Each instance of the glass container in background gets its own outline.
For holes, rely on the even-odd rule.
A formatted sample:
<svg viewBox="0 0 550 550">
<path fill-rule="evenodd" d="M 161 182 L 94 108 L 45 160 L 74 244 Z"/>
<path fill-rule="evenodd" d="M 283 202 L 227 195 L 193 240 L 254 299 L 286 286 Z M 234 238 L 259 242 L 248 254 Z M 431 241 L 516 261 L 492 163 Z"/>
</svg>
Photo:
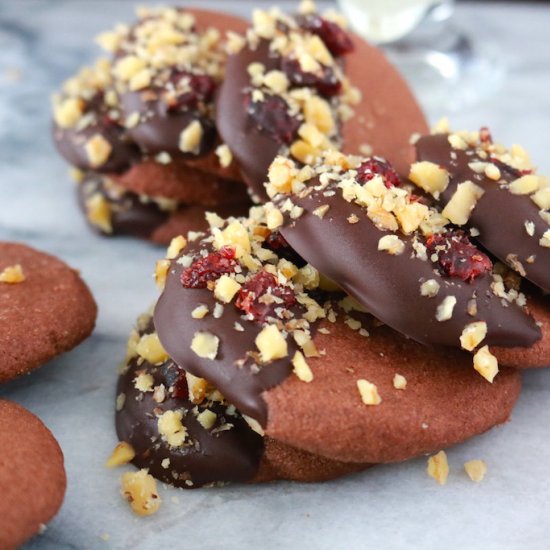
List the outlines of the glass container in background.
<svg viewBox="0 0 550 550">
<path fill-rule="evenodd" d="M 465 108 L 479 102 L 493 94 L 499 89 L 504 73 L 504 63 L 499 56 L 496 46 L 476 36 L 470 36 L 457 28 L 453 22 L 454 0 L 339 0 L 340 8 L 348 18 L 354 31 L 368 41 L 381 47 L 389 58 L 407 79 L 425 110 L 438 116 Z"/>
</svg>

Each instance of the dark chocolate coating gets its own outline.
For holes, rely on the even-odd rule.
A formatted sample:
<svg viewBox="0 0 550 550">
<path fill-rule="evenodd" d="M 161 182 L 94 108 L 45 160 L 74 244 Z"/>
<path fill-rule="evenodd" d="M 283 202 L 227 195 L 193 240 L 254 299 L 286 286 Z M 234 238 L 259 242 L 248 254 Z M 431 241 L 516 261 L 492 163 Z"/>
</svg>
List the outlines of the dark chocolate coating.
<svg viewBox="0 0 550 550">
<path fill-rule="evenodd" d="M 210 313 L 204 319 L 193 319 L 190 312 L 200 304 L 206 304 L 212 312 L 216 303 L 212 292 L 207 289 L 189 289 L 182 286 L 180 279 L 183 267 L 174 260 L 168 275 L 164 291 L 156 305 L 154 317 L 160 340 L 169 355 L 190 373 L 208 380 L 221 391 L 223 395 L 243 413 L 255 419 L 264 427 L 267 421 L 267 408 L 261 393 L 279 384 L 293 371 L 290 360 L 298 348 L 292 338 L 287 338 L 288 350 L 288 357 L 274 361 L 255 372 L 251 359 L 241 366 L 237 362 L 247 359 L 247 352 L 256 350 L 255 339 L 262 329 L 262 325 L 243 319 L 243 312 L 232 303 L 225 305 L 223 314 L 218 320 Z M 207 331 L 217 336 L 220 341 L 216 360 L 200 358 L 190 348 L 194 334 L 199 331 Z M 236 331 L 233 326 L 238 322 L 244 327 L 244 331 Z M 186 249 L 188 255 L 191 249 Z"/>
<path fill-rule="evenodd" d="M 430 161 L 445 168 L 450 174 L 449 185 L 439 199 L 443 206 L 447 204 L 453 195 L 459 183 L 470 180 L 482 188 L 485 192 L 472 212 L 467 225 L 478 229 L 480 233 L 476 239 L 487 249 L 502 261 L 507 263 L 506 259 L 509 254 L 515 254 L 525 270 L 525 277 L 546 292 L 550 292 L 550 248 L 539 246 L 539 240 L 549 227 L 539 215 L 539 207 L 526 195 L 514 195 L 494 181 L 481 174 L 475 172 L 467 165 L 472 162 L 488 162 L 476 154 L 474 149 L 461 150 L 453 149 L 446 133 L 422 137 L 416 144 L 418 161 Z M 507 169 L 500 163 L 502 180 L 509 183 L 522 175 L 512 168 Z M 528 236 L 524 225 L 526 221 L 532 221 L 535 226 L 534 236 Z M 525 260 L 531 256 L 536 256 L 534 263 L 529 263 Z"/>
<path fill-rule="evenodd" d="M 140 155 L 139 150 L 129 139 L 124 129 L 113 123 L 105 124 L 99 123 L 93 124 L 81 130 L 60 128 L 54 123 L 52 132 L 55 145 L 58 151 L 68 163 L 82 170 L 93 170 L 103 173 L 121 173 L 137 161 Z M 91 166 L 85 148 L 86 142 L 96 134 L 100 135 L 111 145 L 112 150 L 106 162 L 100 166 Z"/>
<path fill-rule="evenodd" d="M 247 69 L 250 64 L 255 62 L 264 63 L 266 73 L 280 67 L 280 58 L 269 55 L 269 42 L 265 40 L 260 40 L 258 47 L 254 50 L 246 46 L 236 55 L 229 56 L 226 68 L 227 77 L 220 88 L 217 96 L 216 107 L 216 121 L 218 129 L 223 141 L 229 146 L 240 167 L 243 178 L 257 196 L 267 201 L 267 195 L 263 186 L 269 166 L 280 150 L 280 144 L 271 137 L 258 129 L 249 118 L 245 106 L 245 91 L 250 85 L 250 78 Z"/>
<path fill-rule="evenodd" d="M 338 189 L 333 197 L 325 197 L 322 191 L 313 190 L 307 198 L 293 197 L 293 202 L 305 209 L 300 219 L 287 221 L 281 232 L 290 245 L 307 261 L 349 293 L 373 315 L 396 330 L 421 343 L 460 346 L 460 336 L 466 324 L 479 320 L 487 322 L 488 332 L 484 344 L 504 346 L 529 346 L 542 337 L 536 322 L 514 303 L 504 307 L 489 287 L 492 281 L 490 274 L 485 274 L 469 284 L 459 279 L 442 276 L 431 262 L 413 257 L 412 238 L 400 235 L 406 246 L 405 251 L 397 256 L 377 249 L 380 238 L 388 233 L 377 229 L 359 205 L 345 201 Z M 436 320 L 436 309 L 445 297 L 453 295 L 457 300 L 452 319 L 442 322 Z M 420 282 L 434 278 L 440 285 L 439 293 L 433 299 L 420 295 Z M 477 294 L 477 314 L 474 318 L 467 313 L 468 301 Z M 313 209 L 329 203 L 330 207 L 323 220 L 312 214 Z M 361 221 L 351 225 L 346 219 L 354 213 Z M 312 180 L 311 187 L 319 182 Z"/>
<path fill-rule="evenodd" d="M 206 430 L 197 420 L 191 410 L 197 406 L 186 398 L 175 398 L 168 395 L 162 403 L 154 402 L 151 392 L 142 393 L 133 386 L 137 371 L 145 371 L 153 376 L 155 385 L 164 384 L 167 389 L 170 385 L 165 376 L 167 369 L 178 369 L 170 359 L 157 367 L 145 361 L 140 365 L 135 357 L 130 362 L 128 370 L 120 376 L 116 395 L 122 393 L 126 395 L 123 409 L 116 413 L 116 427 L 119 440 L 129 442 L 137 454 L 132 462 L 139 468 L 147 468 L 152 475 L 166 483 L 185 488 L 196 487 L 215 482 L 250 481 L 257 472 L 263 448 L 263 438 L 252 430 L 239 414 L 229 416 L 224 405 L 215 404 L 208 407 L 219 416 L 212 430 Z M 168 410 L 184 410 L 182 424 L 186 427 L 192 444 L 175 448 L 170 446 L 160 437 L 157 424 L 158 416 Z M 233 428 L 215 433 L 215 428 L 227 423 L 233 424 Z M 162 461 L 167 458 L 171 461 L 167 469 L 162 466 Z M 199 406 L 199 412 L 203 410 L 204 406 Z"/>
<path fill-rule="evenodd" d="M 105 185 L 103 177 L 99 174 L 89 173 L 77 187 L 77 194 L 79 205 L 86 215 L 86 199 L 99 192 L 110 204 L 112 209 L 111 225 L 114 231 L 110 234 L 105 233 L 96 226 L 92 225 L 93 229 L 105 235 L 128 235 L 143 238 L 149 238 L 157 228 L 167 221 L 171 213 L 163 210 L 154 202 L 142 202 L 137 194 L 125 191 L 121 194 L 113 194 Z"/>
<path fill-rule="evenodd" d="M 170 112 L 159 90 L 149 89 L 141 92 L 129 92 L 122 94 L 121 99 L 122 110 L 127 118 L 137 111 L 141 116 L 141 121 L 135 126 L 128 129 L 128 133 L 143 151 L 153 155 L 162 152 L 167 152 L 172 156 L 184 158 L 186 157 L 193 158 L 204 155 L 211 151 L 216 140 L 217 134 L 214 122 L 205 116 L 201 116 L 197 111 L 190 110 Z M 183 153 L 179 148 L 180 133 L 194 120 L 199 120 L 203 129 L 203 135 L 197 153 Z"/>
</svg>

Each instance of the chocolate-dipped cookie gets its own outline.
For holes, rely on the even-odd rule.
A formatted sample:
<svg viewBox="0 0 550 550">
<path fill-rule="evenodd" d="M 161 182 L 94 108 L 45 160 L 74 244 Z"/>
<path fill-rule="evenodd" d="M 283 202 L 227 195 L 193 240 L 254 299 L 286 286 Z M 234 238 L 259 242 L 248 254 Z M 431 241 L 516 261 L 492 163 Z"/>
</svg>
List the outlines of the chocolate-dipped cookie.
<svg viewBox="0 0 550 550">
<path fill-rule="evenodd" d="M 149 315 L 139 318 L 137 330 L 130 337 L 125 365 L 120 374 L 117 392 L 117 410 L 116 417 L 117 433 L 127 458 L 140 468 L 146 468 L 155 478 L 179 487 L 191 488 L 228 482 L 262 482 L 283 479 L 306 481 L 321 481 L 359 470 L 369 465 L 343 463 L 324 458 L 273 440 L 265 439 L 251 428 L 234 406 L 227 403 L 221 393 L 205 380 L 188 374 L 167 356 L 160 344 Z"/>
<path fill-rule="evenodd" d="M 56 356 L 71 349 L 88 337 L 93 330 L 97 313 L 97 307 L 89 290 L 76 271 L 54 257 L 21 244 L 0 242 L 0 334 L 0 383 L 28 372 Z"/>
<path fill-rule="evenodd" d="M 476 240 L 503 262 L 546 292 L 550 292 L 550 183 L 548 178 L 537 175 L 524 149 L 516 144 L 510 150 L 498 143 L 494 142 L 487 128 L 483 128 L 478 132 L 438 133 L 422 137 L 415 143 L 418 162 L 411 166 L 411 179 L 426 191 L 432 194 L 442 207 L 442 213 L 457 226 L 463 226 L 475 231 Z M 439 173 L 439 177 L 434 181 L 434 173 Z"/>
<path fill-rule="evenodd" d="M 344 289 L 375 316 L 403 334 L 425 344 L 455 346 L 472 351 L 481 345 L 529 348 L 542 337 L 540 328 L 524 308 L 527 298 L 516 288 L 507 288 L 507 281 L 486 254 L 477 248 L 466 233 L 450 226 L 447 218 L 404 185 L 391 165 L 382 159 L 352 157 L 329 151 L 315 167 L 300 168 L 292 159 L 278 157 L 270 168 L 266 189 L 277 205 L 267 205 L 284 221 L 281 232 L 290 245 L 308 261 Z"/>
<path fill-rule="evenodd" d="M 87 174 L 80 174 L 77 189 L 79 203 L 90 225 L 101 234 L 109 236 L 118 235 L 127 235 L 143 238 L 159 244 L 168 245 L 174 237 L 193 231 L 203 231 L 209 227 L 205 217 L 210 210 L 220 216 L 235 214 L 246 215 L 251 202 L 246 195 L 243 200 L 207 207 L 199 205 L 189 206 L 176 200 L 134 193 L 119 185 L 110 177 L 91 172 Z"/>
<path fill-rule="evenodd" d="M 319 16 L 312 2 L 304 2 L 296 16 L 286 15 L 276 8 L 268 11 L 256 10 L 253 17 L 253 25 L 241 44 L 236 44 L 227 63 L 227 77 L 223 83 L 218 96 L 216 114 L 219 132 L 239 162 L 243 176 L 258 197 L 266 199 L 263 183 L 267 169 L 276 155 L 289 153 L 300 162 L 314 162 L 324 148 L 341 148 L 354 153 L 365 147 L 395 159 L 400 168 L 406 168 L 411 159 L 410 135 L 426 127 L 423 116 L 406 84 L 380 52 L 346 31 L 341 17 L 332 13 Z"/>
<path fill-rule="evenodd" d="M 114 31 L 100 35 L 97 40 L 112 55 L 112 59 L 101 59 L 92 67 L 86 67 L 65 83 L 61 91 L 53 100 L 54 121 L 53 136 L 58 150 L 69 163 L 80 170 L 105 175 L 132 193 L 154 197 L 155 206 L 143 207 L 129 193 L 117 201 L 118 232 L 147 236 L 167 216 L 165 206 L 175 199 L 193 209 L 179 209 L 177 217 L 169 216 L 169 226 L 164 227 L 159 238 L 164 238 L 172 229 L 180 227 L 179 232 L 201 228 L 192 226 L 201 207 L 222 211 L 224 215 L 241 215 L 249 200 L 246 186 L 240 181 L 241 175 L 228 147 L 220 142 L 215 127 L 213 97 L 224 74 L 226 54 L 224 32 L 245 30 L 245 22 L 232 16 L 199 10 L 163 9 L 141 10 L 139 22 L 130 27 L 118 25 Z"/>
<path fill-rule="evenodd" d="M 260 208 L 255 208 L 249 219 L 218 222 L 209 234 L 187 245 L 182 237 L 168 249 L 173 262 L 160 262 L 156 278 L 166 286 L 155 308 L 155 322 L 159 340 L 173 360 L 195 376 L 209 380 L 262 434 L 293 447 L 340 462 L 393 462 L 436 450 L 484 431 L 508 418 L 521 386 L 518 373 L 504 369 L 496 376 L 488 376 L 482 365 L 475 367 L 492 385 L 474 370 L 470 356 L 462 351 L 423 346 L 404 338 L 364 313 L 352 299 L 322 292 L 318 272 L 293 251 L 279 233 L 270 231 L 269 226 L 280 224 L 280 212 L 269 210 L 265 218 Z M 407 378 L 414 380 L 415 391 L 406 394 Z M 405 414 L 406 409 L 422 411 L 419 416 Z M 472 407 L 460 407 L 466 401 L 476 404 Z M 320 415 L 321 408 L 331 414 Z"/>
<path fill-rule="evenodd" d="M 54 140 L 61 154 L 73 165 L 83 170 L 95 170 L 104 173 L 120 173 L 148 158 L 156 159 L 162 166 L 174 159 L 191 159 L 195 168 L 213 172 L 220 177 L 238 179 L 238 172 L 227 155 L 217 157 L 216 150 L 220 146 L 214 121 L 213 100 L 215 92 L 224 75 L 225 59 L 223 31 L 242 31 L 245 22 L 235 17 L 198 10 L 191 11 L 173 8 L 161 8 L 153 10 L 141 10 L 138 22 L 132 26 L 118 25 L 113 32 L 102 33 L 97 41 L 113 56 L 112 60 L 101 59 L 92 68 L 85 68 L 65 83 L 60 94 L 54 96 Z"/>
<path fill-rule="evenodd" d="M 10 401 L 0 400 L 0 486 L 2 490 L 2 497 L 0 501 L 0 549 L 5 550 L 14 550 L 42 530 L 47 523 L 55 516 L 62 504 L 67 483 L 62 452 L 55 438 L 44 424 L 33 413 Z"/>
</svg>

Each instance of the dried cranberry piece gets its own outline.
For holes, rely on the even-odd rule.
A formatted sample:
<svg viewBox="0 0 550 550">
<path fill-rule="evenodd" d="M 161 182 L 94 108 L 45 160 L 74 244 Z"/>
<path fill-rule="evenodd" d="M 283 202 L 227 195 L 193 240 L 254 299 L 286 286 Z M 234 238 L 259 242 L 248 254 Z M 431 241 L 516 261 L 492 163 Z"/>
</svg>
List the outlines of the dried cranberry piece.
<svg viewBox="0 0 550 550">
<path fill-rule="evenodd" d="M 291 247 L 279 231 L 274 231 L 269 234 L 265 240 L 265 245 L 279 256 L 279 258 L 283 258 L 302 268 L 306 263 L 302 257 Z"/>
<path fill-rule="evenodd" d="M 386 187 L 390 188 L 401 185 L 401 181 L 399 176 L 393 167 L 386 161 L 377 157 L 372 157 L 363 162 L 357 169 L 358 174 L 357 178 L 360 183 L 366 183 L 378 175 L 382 176 Z"/>
<path fill-rule="evenodd" d="M 213 252 L 204 257 L 197 260 L 188 268 L 183 271 L 181 275 L 181 282 L 184 287 L 196 289 L 201 288 L 206 288 L 208 281 L 215 281 L 225 274 L 233 273 L 238 265 L 235 259 L 235 250 L 230 247 L 224 246 L 217 252 Z"/>
<path fill-rule="evenodd" d="M 175 71 L 170 77 L 170 81 L 176 88 L 182 79 L 187 78 L 189 82 L 189 90 L 179 95 L 173 100 L 171 100 L 168 106 L 169 110 L 189 110 L 196 109 L 200 102 L 207 103 L 212 102 L 217 85 L 215 81 L 211 76 L 204 74 L 196 74 L 186 71 Z"/>
<path fill-rule="evenodd" d="M 290 114 L 288 105 L 284 99 L 279 96 L 273 95 L 267 96 L 263 101 L 255 102 L 248 94 L 245 99 L 245 107 L 250 118 L 252 119 L 259 130 L 267 134 L 282 144 L 289 144 L 293 142 L 296 136 L 301 123 L 297 118 Z"/>
<path fill-rule="evenodd" d="M 489 145 L 493 143 L 492 136 L 488 128 L 486 127 L 481 127 L 479 133 L 480 141 L 482 144 Z"/>
<path fill-rule="evenodd" d="M 296 298 L 292 289 L 279 284 L 275 276 L 267 271 L 261 271 L 250 280 L 242 286 L 235 302 L 236 307 L 242 310 L 253 317 L 254 321 L 262 323 L 269 317 L 275 317 L 275 310 L 279 308 L 288 309 L 296 304 Z M 270 296 L 276 298 L 271 300 Z"/>
<path fill-rule="evenodd" d="M 165 379 L 165 385 L 170 388 L 172 397 L 179 399 L 188 399 L 188 388 L 186 376 L 184 370 L 174 363 L 171 362 L 163 368 L 163 372 Z"/>
<path fill-rule="evenodd" d="M 321 74 L 319 75 L 309 72 L 304 72 L 297 60 L 285 58 L 282 61 L 281 68 L 286 75 L 291 85 L 299 87 L 310 87 L 316 89 L 320 95 L 327 97 L 332 97 L 337 95 L 341 92 L 342 84 L 340 80 L 336 77 L 335 73 L 331 68 L 323 66 Z"/>
<path fill-rule="evenodd" d="M 340 56 L 352 52 L 354 48 L 353 42 L 347 33 L 337 24 L 321 17 L 315 14 L 309 14 L 296 17 L 298 24 L 301 28 L 319 36 L 331 53 L 335 56 Z"/>
<path fill-rule="evenodd" d="M 452 230 L 443 234 L 436 234 L 429 236 L 426 242 L 429 255 L 437 254 L 437 261 L 440 272 L 446 276 L 459 278 L 466 282 L 470 282 L 487 272 L 492 272 L 493 265 L 489 257 L 479 250 L 472 244 L 464 231 L 460 230 Z"/>
</svg>

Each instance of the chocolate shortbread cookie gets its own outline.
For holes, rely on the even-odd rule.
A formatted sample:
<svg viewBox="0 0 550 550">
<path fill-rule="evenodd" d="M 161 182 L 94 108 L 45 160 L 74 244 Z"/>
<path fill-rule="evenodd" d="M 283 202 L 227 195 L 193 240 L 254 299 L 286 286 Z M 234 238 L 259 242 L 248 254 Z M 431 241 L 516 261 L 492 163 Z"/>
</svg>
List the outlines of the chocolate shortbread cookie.
<svg viewBox="0 0 550 550">
<path fill-rule="evenodd" d="M 127 357 L 118 382 L 116 423 L 119 439 L 130 446 L 134 455 L 132 462 L 140 468 L 146 468 L 154 477 L 176 486 L 192 488 L 210 484 L 234 481 L 249 482 L 264 482 L 279 479 L 306 481 L 321 481 L 363 469 L 369 465 L 334 461 L 262 436 L 253 430 L 235 407 L 226 402 L 222 394 L 206 381 L 188 374 L 167 356 L 160 344 L 149 315 L 144 315 L 139 319 L 137 330 L 130 336 Z"/>
<path fill-rule="evenodd" d="M 287 445 L 335 460 L 345 462 L 389 462 L 402 460 L 464 440 L 506 420 L 520 391 L 519 374 L 503 369 L 491 385 L 475 372 L 468 353 L 439 347 L 426 347 L 406 339 L 364 313 L 352 299 L 321 291 L 319 273 L 292 250 L 279 233 L 270 231 L 270 210 L 264 219 L 261 208 L 255 208 L 248 220 L 230 220 L 214 227 L 210 233 L 185 247 L 179 254 L 173 248 L 168 256 L 175 258 L 170 265 L 163 264 L 158 278 L 166 277 L 166 285 L 154 311 L 159 340 L 173 360 L 195 376 L 207 380 L 245 416 L 253 419 L 261 433 Z M 409 394 L 401 388 L 393 387 L 395 374 L 412 380 L 416 388 Z M 404 410 L 420 410 L 419 415 L 404 414 Z M 177 248 L 181 249 L 186 243 L 180 239 Z M 320 415 L 321 409 L 331 414 Z"/>
<path fill-rule="evenodd" d="M 507 289 L 502 274 L 489 257 L 475 246 L 467 234 L 450 226 L 448 219 L 405 186 L 391 166 L 382 159 L 353 157 L 329 151 L 292 192 L 292 182 L 304 171 L 293 160 L 280 157 L 271 165 L 267 188 L 284 220 L 281 232 L 295 250 L 349 293 L 372 314 L 398 331 L 422 343 L 460 347 L 472 351 L 480 345 L 529 348 L 542 337 L 540 328 L 525 309 L 526 296 L 514 288 Z"/>
<path fill-rule="evenodd" d="M 319 16 L 311 2 L 305 2 L 296 16 L 289 16 L 276 9 L 255 12 L 252 26 L 239 50 L 228 58 L 227 77 L 222 84 L 217 101 L 216 116 L 220 134 L 238 160 L 244 178 L 258 197 L 266 199 L 263 185 L 268 167 L 277 154 L 288 153 L 299 162 L 312 163 L 326 148 L 340 148 L 355 153 L 364 147 L 389 156 L 405 170 L 412 159 L 410 136 L 426 127 L 424 117 L 406 84 L 381 53 L 344 29 L 342 19 L 333 13 Z"/>
<path fill-rule="evenodd" d="M 97 308 L 91 293 L 77 272 L 58 259 L 22 244 L 0 242 L 0 348 L 0 383 L 28 372 L 56 356 L 73 348 L 88 336 L 93 330 L 97 313 Z"/>
<path fill-rule="evenodd" d="M 57 442 L 49 430 L 36 416 L 17 404 L 4 400 L 0 400 L 0 486 L 2 490 L 2 497 L 0 501 L 0 549 L 7 550 L 15 549 L 36 534 L 55 516 L 62 504 L 66 487 L 66 477 L 62 452 Z"/>
</svg>

